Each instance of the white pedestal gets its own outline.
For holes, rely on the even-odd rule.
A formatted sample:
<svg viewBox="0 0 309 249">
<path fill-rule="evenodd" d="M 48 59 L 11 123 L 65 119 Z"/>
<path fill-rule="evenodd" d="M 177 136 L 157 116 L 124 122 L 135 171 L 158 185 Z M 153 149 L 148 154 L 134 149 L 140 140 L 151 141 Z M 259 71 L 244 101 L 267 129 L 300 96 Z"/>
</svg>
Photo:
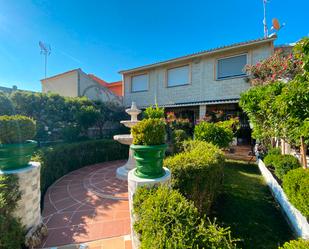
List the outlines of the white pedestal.
<svg viewBox="0 0 309 249">
<path fill-rule="evenodd" d="M 122 166 L 118 168 L 117 167 L 116 176 L 118 179 L 127 181 L 128 179 L 128 174 L 130 170 L 134 169 L 136 164 L 135 160 L 133 156 L 133 152 L 130 148 L 129 150 L 129 154 L 128 161 Z"/>
<path fill-rule="evenodd" d="M 170 169 L 164 168 L 166 174 L 162 177 L 154 179 L 146 179 L 137 177 L 134 173 L 136 169 L 129 171 L 128 178 L 128 186 L 129 204 L 131 223 L 131 230 L 132 248 L 134 249 L 138 249 L 139 247 L 139 240 L 138 236 L 134 231 L 133 226 L 135 219 L 135 218 L 133 214 L 133 198 L 136 191 L 138 187 L 143 186 L 149 186 L 149 187 L 161 185 L 161 184 L 170 185 L 171 174 L 169 170 Z"/>
</svg>

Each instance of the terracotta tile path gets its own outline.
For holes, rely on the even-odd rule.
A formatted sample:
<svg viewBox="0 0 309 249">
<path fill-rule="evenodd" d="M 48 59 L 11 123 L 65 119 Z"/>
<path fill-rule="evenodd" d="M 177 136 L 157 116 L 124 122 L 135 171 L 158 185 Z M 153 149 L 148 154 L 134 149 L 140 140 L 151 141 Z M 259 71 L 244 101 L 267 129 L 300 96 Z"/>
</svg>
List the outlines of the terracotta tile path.
<svg viewBox="0 0 309 249">
<path fill-rule="evenodd" d="M 43 214 L 43 222 L 47 225 L 48 231 L 48 236 L 42 245 L 42 248 L 54 247 L 63 245 L 76 244 L 114 237 L 118 237 L 130 234 L 130 220 L 128 202 L 127 183 L 116 178 L 115 173 L 117 168 L 125 162 L 121 161 L 115 161 L 95 165 L 87 166 L 66 175 L 60 179 L 49 188 L 45 196 Z"/>
</svg>

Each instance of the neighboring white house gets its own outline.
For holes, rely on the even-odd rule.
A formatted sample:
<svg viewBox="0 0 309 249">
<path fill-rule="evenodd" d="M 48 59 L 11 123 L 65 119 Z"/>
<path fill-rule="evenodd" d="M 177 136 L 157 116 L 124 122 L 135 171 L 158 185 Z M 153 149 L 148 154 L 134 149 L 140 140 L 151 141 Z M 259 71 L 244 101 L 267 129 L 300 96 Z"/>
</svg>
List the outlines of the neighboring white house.
<svg viewBox="0 0 309 249">
<path fill-rule="evenodd" d="M 225 111 L 239 111 L 238 103 L 241 93 L 247 90 L 250 86 L 246 79 L 247 76 L 244 70 L 245 64 L 254 64 L 270 56 L 274 51 L 274 41 L 277 37 L 269 37 L 230 45 L 204 51 L 152 64 L 130 69 L 120 71 L 123 77 L 124 87 L 124 105 L 129 106 L 133 100 L 137 103 L 138 107 L 144 108 L 156 103 L 160 106 L 165 107 L 167 111 L 170 110 L 188 117 L 194 121 L 205 116 L 206 110 L 212 109 L 222 109 Z"/>
<path fill-rule="evenodd" d="M 91 75 L 86 74 L 80 69 L 76 69 L 66 72 L 41 80 L 42 88 L 42 92 L 45 93 L 51 92 L 56 93 L 62 96 L 75 97 L 82 96 L 86 96 L 92 100 L 100 100 L 104 102 L 116 102 L 122 105 L 122 97 L 110 90 L 108 86 L 114 84 L 109 84 L 98 78 Z"/>
</svg>

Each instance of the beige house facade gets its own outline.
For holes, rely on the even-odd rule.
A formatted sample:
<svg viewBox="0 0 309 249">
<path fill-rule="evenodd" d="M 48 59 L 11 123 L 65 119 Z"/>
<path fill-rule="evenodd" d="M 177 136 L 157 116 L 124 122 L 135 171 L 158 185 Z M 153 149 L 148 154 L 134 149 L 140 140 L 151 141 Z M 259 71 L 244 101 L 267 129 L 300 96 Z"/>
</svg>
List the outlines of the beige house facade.
<svg viewBox="0 0 309 249">
<path fill-rule="evenodd" d="M 106 86 L 102 85 L 80 69 L 75 69 L 70 71 L 63 73 L 41 80 L 42 90 L 43 93 L 56 93 L 62 96 L 73 97 L 78 97 L 85 96 L 92 100 L 99 100 L 103 102 L 116 102 L 122 105 L 122 97 L 117 95 L 111 91 Z"/>
<path fill-rule="evenodd" d="M 195 107 L 196 113 L 196 118 L 201 118 L 205 113 L 208 106 L 220 104 L 237 104 L 241 93 L 247 90 L 250 86 L 246 80 L 247 76 L 243 69 L 246 64 L 254 64 L 270 56 L 274 51 L 274 43 L 275 37 L 270 37 L 231 45 L 209 50 L 153 64 L 131 69 L 119 71 L 123 75 L 124 89 L 124 105 L 129 106 L 132 101 L 135 101 L 139 107 L 144 108 L 156 103 L 160 106 L 168 108 L 174 108 Z"/>
</svg>

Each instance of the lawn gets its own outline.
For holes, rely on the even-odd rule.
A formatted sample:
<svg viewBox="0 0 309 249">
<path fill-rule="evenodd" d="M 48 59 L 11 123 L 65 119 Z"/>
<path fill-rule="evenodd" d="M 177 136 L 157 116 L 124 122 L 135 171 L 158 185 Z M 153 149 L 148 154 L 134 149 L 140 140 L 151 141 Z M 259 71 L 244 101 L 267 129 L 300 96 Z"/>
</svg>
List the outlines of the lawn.
<svg viewBox="0 0 309 249">
<path fill-rule="evenodd" d="M 278 206 L 271 194 L 259 171 L 257 165 L 238 161 L 227 161 L 224 170 L 224 188 L 222 193 L 217 200 L 214 206 L 212 216 L 217 218 L 218 223 L 231 227 L 232 235 L 241 239 L 239 246 L 243 248 L 256 249 L 276 249 L 286 241 L 293 239 L 293 235 Z"/>
</svg>

